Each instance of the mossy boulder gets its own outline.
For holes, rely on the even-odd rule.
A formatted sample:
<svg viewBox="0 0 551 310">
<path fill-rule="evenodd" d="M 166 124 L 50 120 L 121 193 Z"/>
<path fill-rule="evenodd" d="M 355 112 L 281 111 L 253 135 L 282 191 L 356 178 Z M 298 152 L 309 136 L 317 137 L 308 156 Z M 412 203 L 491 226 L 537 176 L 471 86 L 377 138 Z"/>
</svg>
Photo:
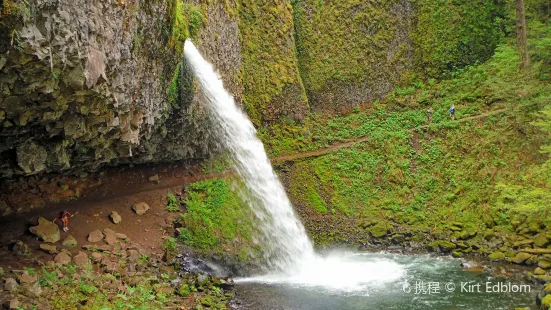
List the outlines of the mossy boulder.
<svg viewBox="0 0 551 310">
<path fill-rule="evenodd" d="M 547 294 L 541 301 L 541 309 L 549 309 L 551 306 L 551 294 Z"/>
<path fill-rule="evenodd" d="M 539 259 L 538 262 L 538 267 L 545 269 L 550 269 L 551 267 L 551 260 L 547 259 Z"/>
<path fill-rule="evenodd" d="M 391 229 L 391 226 L 384 222 L 378 222 L 378 223 L 368 229 L 368 230 L 372 237 L 376 238 L 380 238 L 384 237 L 388 234 Z"/>
<path fill-rule="evenodd" d="M 550 241 L 547 235 L 543 234 L 538 234 L 534 239 L 534 245 L 538 247 L 543 248 L 549 245 L 550 243 Z"/>
<path fill-rule="evenodd" d="M 455 250 L 453 251 L 452 252 L 452 256 L 458 258 L 462 257 L 464 255 L 463 252 L 462 252 L 459 250 Z"/>
<path fill-rule="evenodd" d="M 428 246 L 430 250 L 435 251 L 440 251 L 444 253 L 449 253 L 453 250 L 457 248 L 456 244 L 446 240 L 440 240 L 432 242 L 431 242 Z"/>
<path fill-rule="evenodd" d="M 505 259 L 505 254 L 503 252 L 497 251 L 495 252 L 493 252 L 488 256 L 490 260 L 495 261 L 500 261 Z"/>
<path fill-rule="evenodd" d="M 516 256 L 510 259 L 510 261 L 517 264 L 521 264 L 525 262 L 529 259 L 530 259 L 532 255 L 528 253 L 523 252 L 519 252 Z"/>
</svg>

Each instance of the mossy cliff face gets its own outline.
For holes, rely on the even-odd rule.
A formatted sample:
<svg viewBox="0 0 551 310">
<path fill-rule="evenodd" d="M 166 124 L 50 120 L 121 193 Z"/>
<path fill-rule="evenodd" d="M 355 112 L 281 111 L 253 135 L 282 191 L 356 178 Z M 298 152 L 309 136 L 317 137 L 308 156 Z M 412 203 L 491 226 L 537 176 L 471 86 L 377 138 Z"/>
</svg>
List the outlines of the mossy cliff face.
<svg viewBox="0 0 551 310">
<path fill-rule="evenodd" d="M 489 1 L 469 2 L 394 0 L 371 2 L 347 0 L 337 2 L 312 0 L 246 0 L 206 1 L 202 0 L 108 1 L 90 3 L 79 1 L 11 0 L 5 2 L 2 10 L 0 54 L 0 179 L 50 172 L 93 170 L 107 164 L 138 163 L 207 158 L 216 149 L 210 134 L 207 116 L 191 74 L 184 64 L 180 65 L 184 40 L 192 38 L 203 54 L 219 71 L 227 87 L 258 127 L 268 125 L 283 119 L 297 121 L 306 119 L 311 111 L 339 111 L 383 97 L 401 83 L 408 83 L 417 75 L 440 76 L 450 70 L 486 59 L 492 53 L 499 36 L 499 5 Z M 451 53 L 474 37 L 478 38 L 471 49 L 460 49 L 461 54 Z M 483 11 L 484 19 L 473 21 L 472 12 Z M 444 30 L 454 24 L 453 36 Z"/>
<path fill-rule="evenodd" d="M 404 74 L 411 70 L 413 62 L 413 47 L 410 36 L 413 30 L 414 11 L 410 1 L 340 1 L 296 0 L 294 10 L 298 56 L 301 73 L 312 107 L 316 110 L 335 110 L 346 109 L 364 102 L 379 98 L 391 91 Z"/>
</svg>

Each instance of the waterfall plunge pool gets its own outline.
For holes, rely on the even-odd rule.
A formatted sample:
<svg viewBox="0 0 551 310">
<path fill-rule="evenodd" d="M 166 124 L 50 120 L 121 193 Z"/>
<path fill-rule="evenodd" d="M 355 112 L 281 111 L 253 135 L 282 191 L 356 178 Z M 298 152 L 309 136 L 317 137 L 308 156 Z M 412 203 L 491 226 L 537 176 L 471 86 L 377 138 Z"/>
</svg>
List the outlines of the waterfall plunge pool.
<svg viewBox="0 0 551 310">
<path fill-rule="evenodd" d="M 237 292 L 235 308 L 261 310 L 275 309 L 322 310 L 409 309 L 466 309 L 470 310 L 513 309 L 520 307 L 535 309 L 536 296 L 540 288 L 533 284 L 521 281 L 516 277 L 499 276 L 492 273 L 466 271 L 460 265 L 462 260 L 449 257 L 438 257 L 430 255 L 403 255 L 383 253 L 338 253 L 325 256 L 305 263 L 292 276 L 274 275 L 237 279 L 236 288 Z"/>
</svg>

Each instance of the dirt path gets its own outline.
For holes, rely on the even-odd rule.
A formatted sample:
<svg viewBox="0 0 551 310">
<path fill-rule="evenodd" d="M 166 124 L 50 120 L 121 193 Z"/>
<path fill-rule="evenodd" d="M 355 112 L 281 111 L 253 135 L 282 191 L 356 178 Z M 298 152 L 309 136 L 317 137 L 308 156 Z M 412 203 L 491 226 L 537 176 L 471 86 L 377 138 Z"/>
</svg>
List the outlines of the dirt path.
<svg viewBox="0 0 551 310">
<path fill-rule="evenodd" d="M 317 157 L 345 148 L 349 147 L 355 144 L 364 142 L 368 140 L 369 136 L 368 135 L 353 139 L 348 141 L 335 143 L 328 147 L 312 151 L 289 154 L 276 157 L 271 159 L 274 164 L 302 159 L 306 158 Z M 489 116 L 502 113 L 508 109 L 504 108 L 502 109 L 496 110 L 477 115 L 467 117 L 457 120 L 456 122 L 460 123 L 472 120 L 480 119 Z M 411 129 L 408 131 L 412 132 L 416 131 L 420 129 L 425 129 L 429 127 L 429 125 L 423 125 Z M 432 124 L 437 126 L 448 122 L 442 122 L 444 123 Z"/>
</svg>

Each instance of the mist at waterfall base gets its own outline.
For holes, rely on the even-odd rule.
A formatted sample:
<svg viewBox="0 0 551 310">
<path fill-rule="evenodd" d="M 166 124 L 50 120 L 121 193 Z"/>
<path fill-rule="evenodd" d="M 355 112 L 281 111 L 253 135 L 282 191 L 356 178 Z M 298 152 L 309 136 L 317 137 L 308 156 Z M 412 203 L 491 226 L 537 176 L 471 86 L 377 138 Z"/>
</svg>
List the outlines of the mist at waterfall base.
<svg viewBox="0 0 551 310">
<path fill-rule="evenodd" d="M 407 261 L 414 257 L 342 252 L 323 255 L 316 254 L 304 228 L 296 215 L 281 183 L 273 170 L 262 143 L 257 137 L 255 128 L 251 122 L 236 104 L 233 98 L 224 88 L 223 83 L 211 64 L 204 59 L 192 42 L 187 40 L 184 47 L 184 56 L 200 85 L 200 93 L 207 102 L 207 108 L 212 119 L 211 124 L 223 147 L 229 150 L 235 164 L 235 169 L 246 185 L 247 193 L 242 197 L 257 217 L 259 228 L 262 233 L 258 240 L 264 247 L 264 258 L 266 262 L 266 271 L 264 275 L 248 278 L 236 279 L 240 293 L 251 298 L 249 306 L 243 304 L 243 308 L 254 309 L 366 309 L 365 306 L 381 298 L 371 298 L 379 296 L 385 299 L 402 295 L 402 285 L 423 266 Z M 449 262 L 439 265 L 442 261 L 435 258 L 423 258 L 423 263 L 447 273 L 451 267 Z M 338 305 L 323 301 L 332 295 L 332 300 L 342 302 Z M 454 266 L 458 269 L 459 262 L 454 260 Z M 268 304 L 256 304 L 262 300 Z M 378 309 L 385 309 L 376 303 Z"/>
</svg>

